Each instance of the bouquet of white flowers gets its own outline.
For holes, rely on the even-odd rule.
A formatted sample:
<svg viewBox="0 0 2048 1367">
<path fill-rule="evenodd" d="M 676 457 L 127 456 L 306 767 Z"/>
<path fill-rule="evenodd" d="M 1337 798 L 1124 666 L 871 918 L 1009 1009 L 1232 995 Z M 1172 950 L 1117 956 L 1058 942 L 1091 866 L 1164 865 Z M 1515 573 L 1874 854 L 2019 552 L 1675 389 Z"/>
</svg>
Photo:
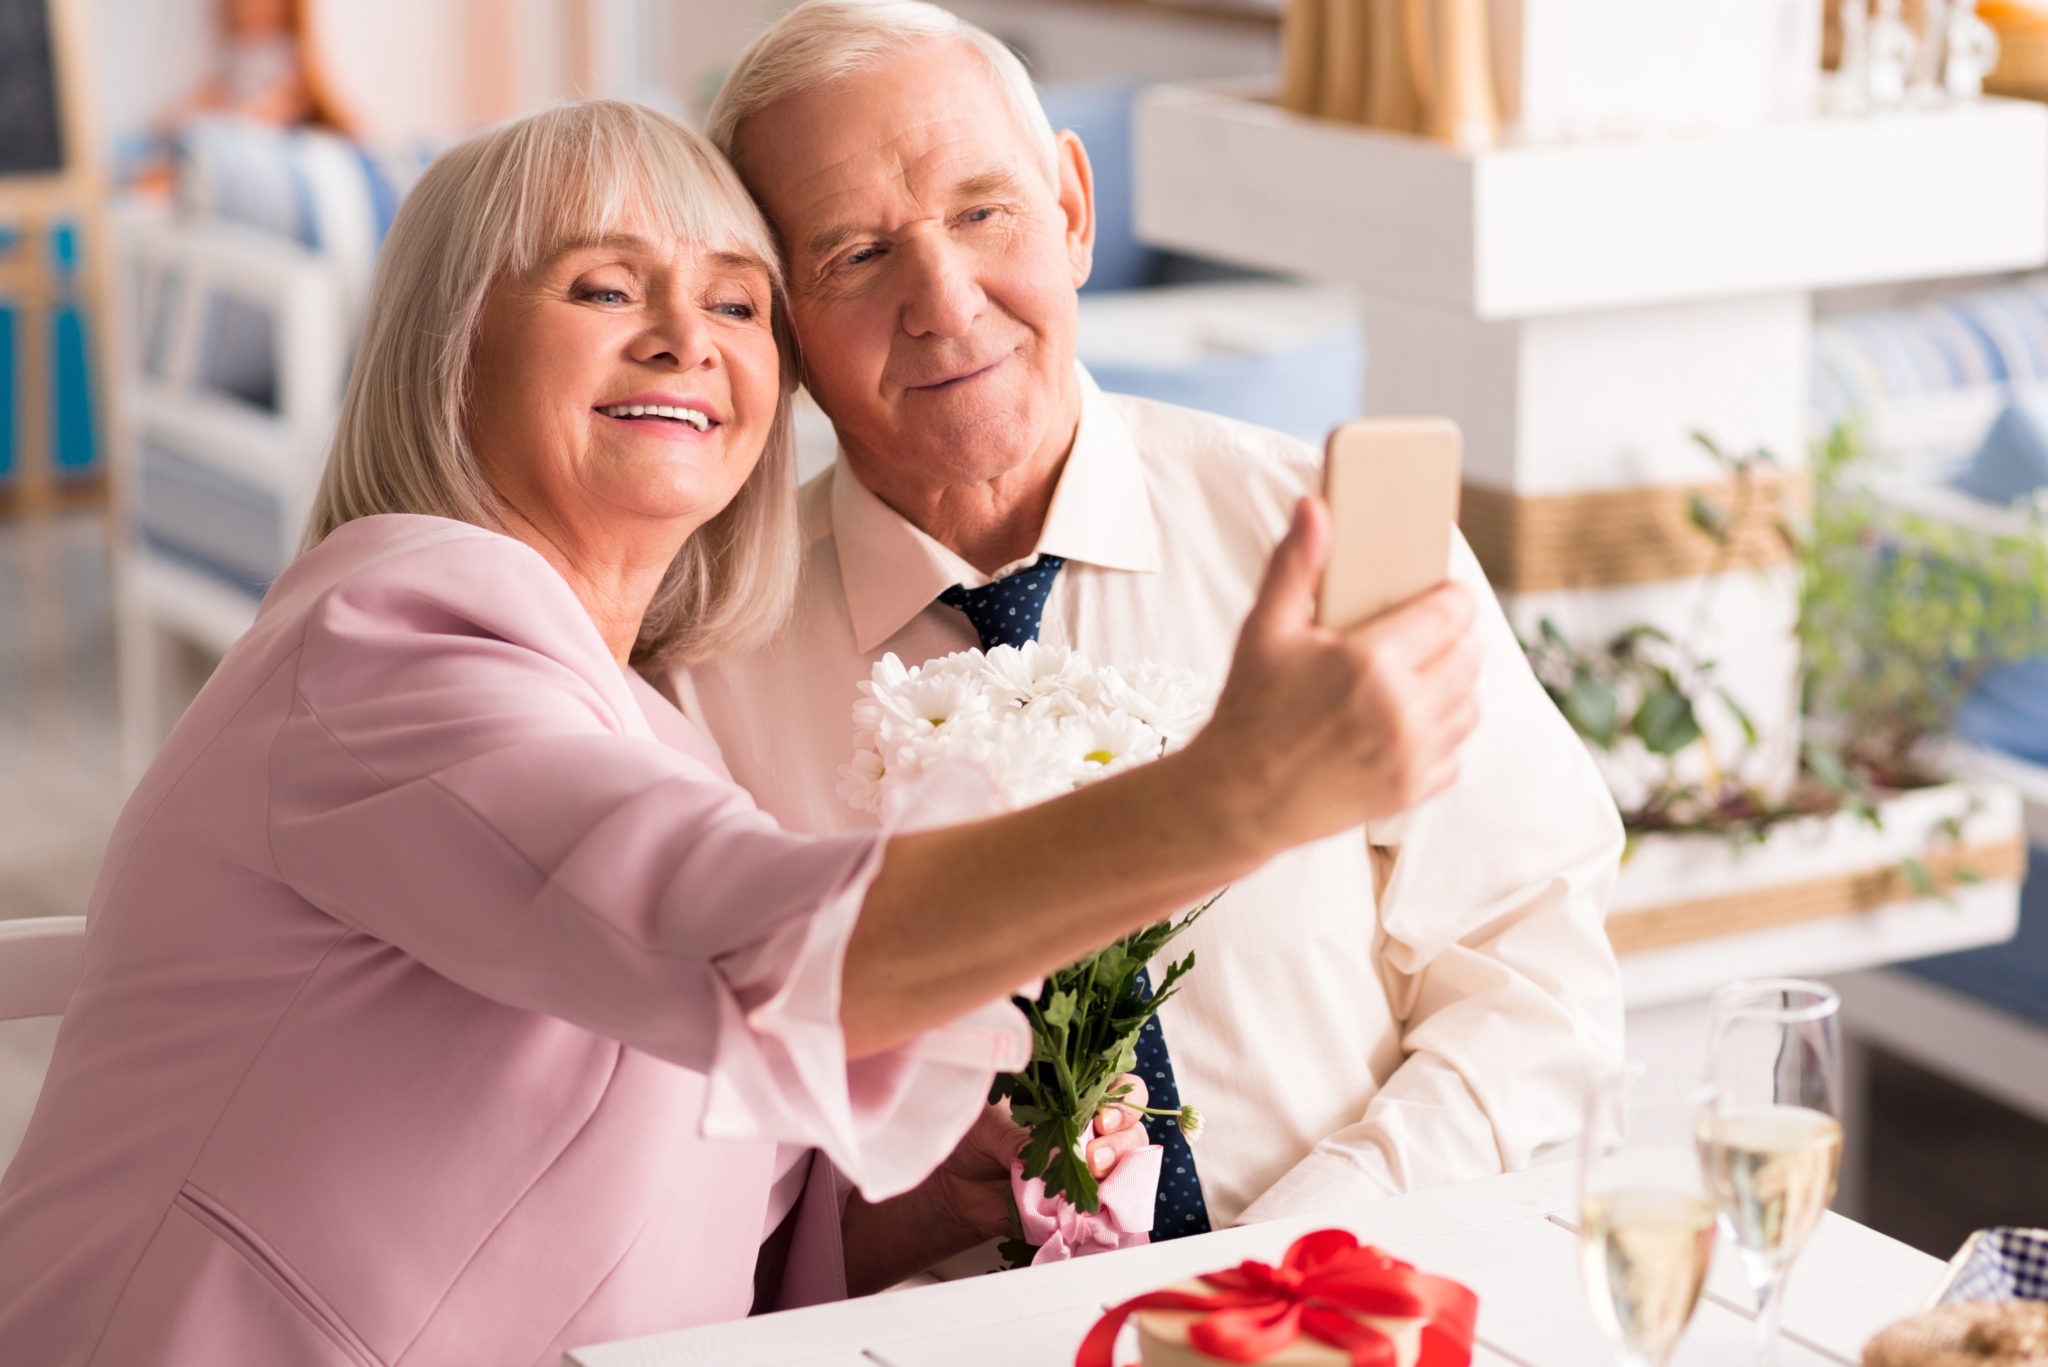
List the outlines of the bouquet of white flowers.
<svg viewBox="0 0 2048 1367">
<path fill-rule="evenodd" d="M 1126 670 L 1092 664 L 1065 648 L 1035 642 L 964 651 L 909 668 L 891 653 L 876 665 L 854 709 L 856 754 L 841 771 L 840 795 L 860 810 L 879 812 L 890 792 L 941 760 L 966 760 L 985 772 L 1009 809 L 1032 805 L 1171 752 L 1190 740 L 1214 707 L 1215 689 L 1191 671 L 1152 662 Z M 1139 996 L 1136 975 L 1214 899 L 1175 919 L 1151 926 L 1049 976 L 1037 1001 L 1017 999 L 1033 1027 L 1033 1058 L 1025 1072 L 999 1076 L 991 1098 L 1010 1096 L 1013 1117 L 1031 1133 L 1022 1161 L 1025 1178 L 1043 1178 L 1046 1196 L 1063 1196 L 1082 1212 L 1099 1209 L 1099 1188 L 1082 1155 L 1083 1137 L 1118 1075 L 1133 1070 L 1138 1032 L 1193 966 L 1193 954 L 1170 965 L 1152 997 Z M 1201 1122 L 1192 1106 L 1172 1113 L 1191 1137 Z"/>
<path fill-rule="evenodd" d="M 1177 749 L 1198 730 L 1214 707 L 1213 691 L 1192 671 L 1149 662 L 1128 671 L 1094 666 L 1068 649 L 1035 641 L 1022 645 L 963 651 L 910 668 L 889 653 L 875 667 L 854 710 L 856 756 L 841 771 L 840 795 L 861 811 L 879 812 L 886 794 L 939 759 L 968 759 L 988 774 L 1011 809 L 1035 804 Z"/>
</svg>

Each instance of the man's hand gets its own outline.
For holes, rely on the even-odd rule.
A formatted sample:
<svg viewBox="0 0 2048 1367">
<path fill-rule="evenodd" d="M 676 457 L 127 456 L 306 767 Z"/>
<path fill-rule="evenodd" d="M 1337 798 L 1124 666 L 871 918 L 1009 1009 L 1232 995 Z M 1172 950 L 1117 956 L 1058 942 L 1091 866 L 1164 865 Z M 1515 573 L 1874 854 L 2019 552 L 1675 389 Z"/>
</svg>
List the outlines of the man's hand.
<svg viewBox="0 0 2048 1367">
<path fill-rule="evenodd" d="M 1028 1133 L 1011 1119 L 1006 1099 L 985 1109 L 962 1142 L 926 1183 L 933 1188 L 944 1217 L 984 1239 L 1011 1235 L 1009 1216 L 1010 1165 L 1021 1155 Z M 1099 1180 L 1107 1176 L 1121 1158 L 1151 1143 L 1133 1107 L 1144 1107 L 1148 1101 L 1147 1089 L 1136 1074 L 1124 1074 L 1110 1084 L 1111 1093 L 1127 1085 L 1130 1091 L 1118 1102 L 1107 1102 L 1096 1115 L 1097 1136 L 1086 1155 L 1091 1174 Z"/>
<path fill-rule="evenodd" d="M 1010 1118 L 1007 1101 L 986 1108 L 948 1159 L 918 1188 L 878 1205 L 868 1203 L 856 1192 L 850 1197 L 841 1223 L 850 1295 L 880 1291 L 959 1252 L 1012 1233 L 1009 1215 L 1010 1166 L 1020 1155 L 1028 1134 Z M 1147 1105 L 1148 1095 L 1138 1076 L 1126 1073 L 1111 1084 L 1111 1092 L 1127 1084 L 1130 1090 L 1119 1102 L 1106 1103 L 1095 1119 L 1099 1135 L 1087 1153 L 1091 1172 L 1099 1179 L 1109 1174 L 1120 1159 L 1150 1143 L 1137 1115 L 1126 1107 Z"/>
</svg>

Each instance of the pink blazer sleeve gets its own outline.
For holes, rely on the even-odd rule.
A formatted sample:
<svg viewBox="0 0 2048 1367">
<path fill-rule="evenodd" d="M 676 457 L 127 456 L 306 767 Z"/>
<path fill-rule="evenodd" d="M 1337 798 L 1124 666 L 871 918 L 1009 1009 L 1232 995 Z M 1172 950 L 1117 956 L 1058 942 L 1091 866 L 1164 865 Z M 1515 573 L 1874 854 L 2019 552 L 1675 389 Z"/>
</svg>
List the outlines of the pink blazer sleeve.
<svg viewBox="0 0 2048 1367">
<path fill-rule="evenodd" d="M 1015 1009 L 999 1002 L 888 1054 L 848 1064 L 837 1018 L 843 951 L 882 850 L 874 836 L 809 839 L 780 830 L 716 765 L 657 742 L 627 684 L 568 585 L 535 552 L 511 539 L 480 531 L 375 562 L 325 590 L 306 615 L 303 647 L 284 667 L 296 670 L 294 703 L 269 753 L 269 834 L 278 871 L 302 896 L 342 923 L 396 946 L 448 978 L 497 1001 L 556 1016 L 708 1076 L 704 1133 L 819 1146 L 867 1194 L 882 1197 L 916 1184 L 969 1127 L 995 1070 L 1020 1066 L 1028 1037 Z"/>
</svg>

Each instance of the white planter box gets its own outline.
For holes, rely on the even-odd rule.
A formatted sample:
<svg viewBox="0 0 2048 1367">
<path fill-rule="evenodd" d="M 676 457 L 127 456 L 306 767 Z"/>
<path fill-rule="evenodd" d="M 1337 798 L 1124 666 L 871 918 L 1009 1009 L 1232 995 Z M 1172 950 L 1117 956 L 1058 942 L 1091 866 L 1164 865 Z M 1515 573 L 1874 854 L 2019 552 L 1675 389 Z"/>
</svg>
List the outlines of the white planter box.
<svg viewBox="0 0 2048 1367">
<path fill-rule="evenodd" d="M 1937 787 L 1900 794 L 1884 802 L 1882 830 L 1846 813 L 1782 824 L 1761 845 L 1738 849 L 1715 837 L 1658 835 L 1641 838 L 1621 873 L 1607 924 L 1622 953 L 1625 993 L 1631 1008 L 1698 999 L 1723 982 L 1739 977 L 1830 974 L 2004 941 L 2017 928 L 2019 884 L 2026 860 L 2021 801 L 2017 791 L 1999 782 L 1973 777 Z M 1953 886 L 1946 898 L 1914 896 L 1898 868 L 1907 857 L 1919 858 L 1939 875 L 1952 859 L 1981 874 L 1985 881 Z M 1951 817 L 1961 823 L 1961 842 L 1942 841 L 1939 828 Z"/>
<path fill-rule="evenodd" d="M 1152 87 L 1139 101 L 1134 129 L 1136 230 L 1148 242 L 1246 264 L 1360 285 L 1371 292 L 1493 319 L 2028 268 L 2048 260 L 2048 107 L 2005 100 L 1855 119 L 1815 119 L 1688 138 L 1500 149 L 1472 156 L 1416 138 L 1293 115 L 1255 97 L 1266 92 L 1237 84 Z"/>
<path fill-rule="evenodd" d="M 2010 787 L 2017 791 L 2023 803 L 2026 836 L 2031 845 L 2048 850 L 2048 768 L 2007 754 L 1957 744 L 1952 751 L 1952 762 L 1957 772 Z"/>
</svg>

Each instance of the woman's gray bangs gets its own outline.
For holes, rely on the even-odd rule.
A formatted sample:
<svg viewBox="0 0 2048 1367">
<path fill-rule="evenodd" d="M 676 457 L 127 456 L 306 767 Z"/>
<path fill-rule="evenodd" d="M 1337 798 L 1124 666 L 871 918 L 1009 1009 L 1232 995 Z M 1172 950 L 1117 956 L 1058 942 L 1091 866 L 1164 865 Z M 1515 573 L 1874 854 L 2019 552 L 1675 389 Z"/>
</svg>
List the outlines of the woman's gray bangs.
<svg viewBox="0 0 2048 1367">
<path fill-rule="evenodd" d="M 518 158 L 518 177 L 509 266 L 522 275 L 570 248 L 603 240 L 631 216 L 643 213 L 670 236 L 709 246 L 734 246 L 759 259 L 778 289 L 782 281 L 777 254 L 766 223 L 737 177 L 699 133 L 643 107 L 605 101 L 563 108 L 559 118 L 534 119 L 525 134 L 530 144 Z"/>
</svg>

